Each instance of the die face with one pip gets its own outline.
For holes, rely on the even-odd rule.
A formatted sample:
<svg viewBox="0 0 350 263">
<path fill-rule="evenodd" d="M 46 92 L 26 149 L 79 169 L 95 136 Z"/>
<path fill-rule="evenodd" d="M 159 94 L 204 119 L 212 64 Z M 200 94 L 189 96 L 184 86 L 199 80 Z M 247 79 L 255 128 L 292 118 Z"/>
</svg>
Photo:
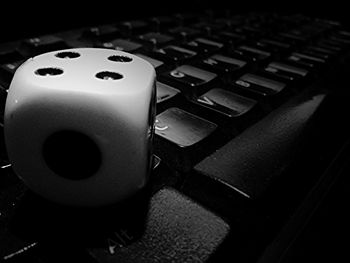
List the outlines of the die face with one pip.
<svg viewBox="0 0 350 263">
<path fill-rule="evenodd" d="M 145 186 L 150 171 L 152 150 L 153 124 L 155 112 L 155 72 L 151 64 L 134 55 L 119 51 L 104 49 L 84 48 L 58 51 L 43 54 L 28 60 L 18 68 L 11 83 L 6 103 L 5 114 L 5 138 L 8 154 L 14 170 L 31 190 L 48 199 L 62 204 L 84 206 L 96 206 L 112 204 L 132 195 Z"/>
</svg>

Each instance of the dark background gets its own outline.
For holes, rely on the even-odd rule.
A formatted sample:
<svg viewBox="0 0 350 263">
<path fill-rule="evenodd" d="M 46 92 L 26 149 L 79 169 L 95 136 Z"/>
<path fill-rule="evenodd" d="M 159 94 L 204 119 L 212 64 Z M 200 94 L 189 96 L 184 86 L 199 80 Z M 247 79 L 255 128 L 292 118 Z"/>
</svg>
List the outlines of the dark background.
<svg viewBox="0 0 350 263">
<path fill-rule="evenodd" d="M 2 0 L 1 7 L 0 20 L 1 26 L 0 35 L 0 43 L 12 39 L 18 39 L 28 36 L 33 36 L 56 31 L 83 26 L 94 25 L 136 18 L 145 18 L 156 15 L 172 14 L 186 10 L 189 11 L 198 11 L 206 9 L 219 9 L 223 10 L 230 9 L 233 13 L 244 13 L 254 11 L 261 11 L 287 13 L 300 13 L 313 16 L 335 20 L 339 20 L 346 24 L 350 24 L 349 14 L 349 9 L 345 5 L 344 0 L 311 1 L 293 0 L 214 0 L 158 0 L 146 1 L 126 0 L 122 1 L 114 0 L 70 1 L 66 0 L 28 1 L 24 3 L 11 0 L 7 3 Z"/>
</svg>

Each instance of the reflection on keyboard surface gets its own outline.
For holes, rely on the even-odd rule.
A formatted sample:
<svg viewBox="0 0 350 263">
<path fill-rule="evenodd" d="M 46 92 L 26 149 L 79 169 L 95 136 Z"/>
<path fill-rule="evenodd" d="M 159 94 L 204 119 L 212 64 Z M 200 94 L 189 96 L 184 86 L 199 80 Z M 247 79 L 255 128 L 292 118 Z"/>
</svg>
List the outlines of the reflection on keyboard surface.
<svg viewBox="0 0 350 263">
<path fill-rule="evenodd" d="M 125 203 L 95 209 L 62 207 L 44 200 L 27 190 L 14 174 L 7 157 L 3 138 L 0 143 L 0 258 L 6 262 L 64 262 L 74 260 L 78 262 L 201 262 L 256 262 L 260 258 L 268 258 L 273 253 L 278 259 L 333 180 L 331 162 L 340 153 L 349 132 L 340 115 L 346 108 L 348 91 L 343 89 L 350 41 L 350 33 L 338 22 L 306 17 L 302 15 L 250 14 L 229 16 L 218 12 L 207 12 L 200 14 L 180 14 L 125 21 L 39 36 L 0 45 L 0 73 L 1 137 L 3 137 L 3 115 L 7 91 L 14 73 L 24 60 L 41 53 L 65 48 L 92 47 L 115 49 L 133 53 L 150 62 L 157 71 L 157 114 L 155 124 L 154 153 L 154 167 L 148 188 Z"/>
</svg>

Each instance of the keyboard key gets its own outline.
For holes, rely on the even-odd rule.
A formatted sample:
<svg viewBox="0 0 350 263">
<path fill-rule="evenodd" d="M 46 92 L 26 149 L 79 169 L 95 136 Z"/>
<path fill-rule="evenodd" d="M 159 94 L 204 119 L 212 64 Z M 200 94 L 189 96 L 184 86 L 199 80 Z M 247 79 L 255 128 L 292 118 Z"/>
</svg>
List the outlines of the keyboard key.
<svg viewBox="0 0 350 263">
<path fill-rule="evenodd" d="M 259 61 L 267 59 L 271 56 L 271 53 L 263 50 L 248 46 L 240 46 L 240 47 L 234 50 L 233 53 L 243 57 L 244 58 L 245 58 L 252 61 Z"/>
<path fill-rule="evenodd" d="M 337 35 L 344 37 L 348 39 L 350 39 L 350 31 L 340 30 L 335 34 L 339 34 Z"/>
<path fill-rule="evenodd" d="M 329 57 L 333 56 L 337 54 L 337 52 L 333 50 L 325 48 L 315 45 L 311 45 L 306 48 L 307 51 L 311 51 L 316 52 L 320 54 L 328 55 Z"/>
<path fill-rule="evenodd" d="M 126 37 L 130 37 L 133 35 L 143 34 L 144 33 L 150 29 L 149 25 L 145 22 L 140 20 L 132 20 L 130 21 L 126 21 L 119 24 L 119 26 Z"/>
<path fill-rule="evenodd" d="M 283 52 L 287 50 L 291 47 L 291 45 L 285 42 L 282 42 L 271 39 L 267 39 L 266 38 L 259 40 L 256 44 L 257 46 L 262 48 L 263 49 L 273 52 Z"/>
<path fill-rule="evenodd" d="M 194 259 L 199 262 L 203 262 L 207 261 L 214 251 L 218 249 L 225 238 L 229 234 L 230 228 L 228 224 L 220 218 L 177 191 L 170 188 L 163 188 L 152 197 L 144 224 L 145 230 L 141 237 L 131 244 L 124 245 L 117 236 L 110 238 L 105 247 L 89 248 L 89 253 L 98 263 L 117 262 L 192 262 Z"/>
<path fill-rule="evenodd" d="M 190 96 L 190 97 L 201 91 L 205 91 L 208 87 L 207 86 L 217 78 L 216 74 L 188 65 L 183 65 L 171 71 L 164 73 L 159 76 L 162 81 L 183 91 L 185 95 Z"/>
<path fill-rule="evenodd" d="M 213 54 L 215 55 L 209 57 L 202 60 L 195 64 L 197 65 L 212 72 L 214 72 L 218 74 L 228 74 L 232 75 L 232 73 L 237 73 L 248 64 L 245 61 L 237 59 L 232 57 L 226 56 L 219 54 Z"/>
<path fill-rule="evenodd" d="M 199 30 L 206 36 L 211 36 L 215 34 L 215 33 L 223 30 L 224 26 L 222 25 L 205 22 L 201 22 L 194 24 L 191 26 Z"/>
<path fill-rule="evenodd" d="M 15 73 L 15 72 L 19 66 L 23 63 L 23 60 L 19 61 L 18 61 L 1 65 L 0 66 L 0 81 L 2 85 L 3 83 L 3 87 L 8 88 Z"/>
<path fill-rule="evenodd" d="M 326 97 L 322 92 L 316 96 L 312 94 L 303 99 L 296 98 L 287 105 L 283 106 L 259 122 L 249 128 L 211 155 L 195 166 L 195 171 L 204 177 L 208 178 L 212 188 L 216 184 L 221 184 L 222 187 L 230 189 L 229 191 L 238 193 L 243 197 L 252 200 L 256 200 L 263 197 L 269 187 L 275 179 L 282 175 L 287 166 L 291 164 L 292 159 L 291 157 L 302 144 L 301 139 L 308 140 L 305 130 L 314 120 L 314 114 Z"/>
<path fill-rule="evenodd" d="M 166 163 L 171 167 L 185 172 L 190 170 L 193 164 L 197 162 L 207 154 L 213 150 L 214 144 L 209 143 L 211 136 L 217 128 L 217 125 L 190 113 L 178 108 L 170 108 L 157 115 L 155 123 L 155 154 L 159 156 Z"/>
<path fill-rule="evenodd" d="M 157 105 L 156 109 L 157 113 L 158 114 L 171 107 L 174 107 L 175 105 L 179 105 L 183 104 L 182 98 L 180 95 L 180 91 L 177 89 L 165 84 L 158 81 L 156 82 L 157 96 Z"/>
<path fill-rule="evenodd" d="M 197 55 L 196 52 L 177 46 L 169 45 L 171 46 L 166 46 L 162 48 L 156 49 L 153 50 L 151 54 L 156 57 L 160 59 L 169 63 L 183 63 L 188 60 L 193 58 Z"/>
<path fill-rule="evenodd" d="M 312 48 L 307 47 L 307 48 L 302 49 L 302 53 L 309 56 L 321 59 L 325 61 L 326 63 L 329 58 L 330 60 L 330 56 L 329 52 L 328 54 L 321 51 L 318 51 Z"/>
<path fill-rule="evenodd" d="M 193 14 L 183 13 L 179 13 L 174 15 L 174 17 L 177 19 L 180 26 L 183 26 L 197 22 L 198 18 L 198 16 Z"/>
<path fill-rule="evenodd" d="M 157 17 L 153 17 L 149 20 L 151 21 L 152 28 L 154 31 L 155 32 L 163 32 L 167 29 L 175 26 L 177 23 L 176 19 L 168 16 L 155 16 Z"/>
<path fill-rule="evenodd" d="M 279 62 L 271 62 L 264 70 L 272 75 L 274 75 L 286 80 L 292 81 L 307 76 L 309 72 L 306 69 L 300 68 L 283 63 Z"/>
<path fill-rule="evenodd" d="M 330 35 L 330 40 L 332 40 L 340 44 L 340 45 L 347 46 L 350 44 L 350 39 L 348 39 L 338 35 L 332 35 L 331 37 Z"/>
<path fill-rule="evenodd" d="M 308 38 L 307 36 L 301 36 L 291 33 L 281 33 L 277 35 L 276 38 L 283 42 L 291 43 L 298 46 L 305 44 L 307 42 Z"/>
<path fill-rule="evenodd" d="M 120 37 L 120 32 L 116 27 L 109 25 L 102 25 L 104 26 L 90 27 L 83 31 L 82 36 L 84 38 L 93 39 L 91 40 L 98 41 L 96 40 L 104 42 L 107 41 Z"/>
<path fill-rule="evenodd" d="M 62 49 L 64 49 L 68 47 L 65 42 L 61 38 L 51 35 L 48 35 L 44 36 L 32 38 L 27 39 L 22 42 L 21 48 L 24 52 L 30 56 L 37 55 L 41 53 Z"/>
<path fill-rule="evenodd" d="M 334 41 L 327 39 L 323 39 L 319 41 L 318 40 L 317 45 L 323 48 L 329 49 L 332 50 L 337 53 L 341 52 L 343 48 L 340 44 Z"/>
<path fill-rule="evenodd" d="M 209 135 L 216 129 L 217 125 L 214 124 L 187 112 L 184 111 L 177 108 L 171 108 L 156 117 L 155 126 L 155 130 L 157 135 L 173 143 L 182 148 L 188 147 L 193 145 L 201 141 Z"/>
<path fill-rule="evenodd" d="M 204 117 L 209 120 L 214 122 L 219 125 L 220 130 L 224 136 L 231 139 L 232 137 L 236 136 L 238 132 L 243 130 L 258 120 L 263 116 L 263 112 L 258 103 L 254 100 L 237 94 L 228 90 L 219 88 L 214 88 L 202 95 L 192 101 L 195 105 L 201 107 L 195 112 L 199 115 Z"/>
<path fill-rule="evenodd" d="M 243 115 L 248 113 L 257 103 L 255 100 L 247 98 L 224 89 L 215 88 L 207 92 L 196 99 L 196 103 L 203 106 L 207 107 L 227 117 L 232 118 L 237 118 Z"/>
<path fill-rule="evenodd" d="M 170 86 L 157 81 L 156 83 L 157 93 L 157 104 L 162 103 L 169 100 L 173 98 L 180 93 L 180 91 Z"/>
<path fill-rule="evenodd" d="M 280 82 L 270 79 L 253 74 L 249 73 L 245 74 L 238 80 L 234 83 L 243 89 L 249 90 L 251 92 L 259 95 L 260 96 L 271 96 L 276 94 L 280 92 L 285 88 L 286 84 L 281 82 Z"/>
<path fill-rule="evenodd" d="M 163 45 L 170 44 L 174 39 L 174 38 L 168 35 L 155 32 L 150 32 L 152 33 L 149 33 L 142 35 L 139 36 L 138 39 L 143 42 L 151 49 L 155 48 L 159 48 Z"/>
<path fill-rule="evenodd" d="M 1 44 L 0 49 L 0 62 L 2 63 L 6 63 L 21 60 L 23 59 L 23 57 L 17 50 L 17 43 L 10 43 L 8 44 Z"/>
<path fill-rule="evenodd" d="M 265 29 L 257 28 L 250 26 L 247 25 L 245 26 L 238 27 L 233 30 L 239 34 L 243 35 L 250 39 L 253 38 L 259 38 L 263 36 L 265 32 L 263 32 L 264 30 Z"/>
<path fill-rule="evenodd" d="M 215 34 L 213 37 L 215 42 L 216 41 L 222 41 L 229 45 L 237 46 L 245 40 L 246 40 L 246 36 L 231 32 L 232 31 L 222 31 L 216 36 Z"/>
<path fill-rule="evenodd" d="M 223 43 L 221 43 L 204 38 L 197 38 L 183 45 L 186 48 L 202 54 L 205 53 L 214 52 L 219 50 L 224 46 Z"/>
<path fill-rule="evenodd" d="M 193 38 L 199 35 L 200 31 L 187 27 L 177 27 L 175 28 L 169 29 L 169 33 L 173 35 L 179 40 L 184 42 L 188 41 Z"/>
<path fill-rule="evenodd" d="M 98 42 L 86 38 L 76 37 L 81 35 L 82 30 L 74 30 L 73 32 L 69 32 L 67 35 L 63 34 L 62 38 L 66 40 L 65 41 L 68 47 L 71 48 L 83 48 L 94 47 L 97 43 Z"/>
<path fill-rule="evenodd" d="M 313 68 L 318 67 L 325 63 L 326 62 L 324 59 L 315 57 L 316 56 L 312 56 L 297 52 L 293 52 L 287 59 L 289 61 L 296 64 L 297 65 L 303 66 L 309 68 Z"/>
<path fill-rule="evenodd" d="M 136 53 L 134 54 L 144 59 L 150 63 L 151 63 L 153 67 L 157 70 L 158 73 L 163 66 L 164 66 L 164 62 L 150 57 L 140 53 Z"/>
<path fill-rule="evenodd" d="M 224 28 L 229 30 L 233 28 L 234 27 L 239 26 L 243 21 L 239 17 L 237 18 L 220 18 L 216 19 L 214 23 L 217 25 L 220 25 L 224 27 Z"/>
<path fill-rule="evenodd" d="M 123 39 L 116 39 L 109 42 L 104 42 L 100 44 L 97 45 L 97 47 L 99 47 L 113 49 L 128 52 L 132 53 L 133 52 L 139 51 L 142 47 L 142 44 L 134 42 L 129 40 Z"/>
</svg>

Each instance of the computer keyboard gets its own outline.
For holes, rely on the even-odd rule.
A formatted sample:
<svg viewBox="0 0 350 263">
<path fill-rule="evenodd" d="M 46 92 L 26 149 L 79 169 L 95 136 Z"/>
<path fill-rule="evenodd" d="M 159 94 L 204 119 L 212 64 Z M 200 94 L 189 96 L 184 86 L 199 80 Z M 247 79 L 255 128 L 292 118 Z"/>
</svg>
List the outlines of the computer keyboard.
<svg viewBox="0 0 350 263">
<path fill-rule="evenodd" d="M 121 50 L 132 53 L 150 62 L 157 72 L 157 108 L 155 126 L 153 169 L 149 183 L 145 189 L 127 201 L 106 207 L 92 208 L 68 207 L 49 202 L 29 191 L 12 171 L 3 139 L 0 142 L 0 257 L 3 262 L 263 262 L 277 262 L 325 195 L 349 155 L 347 145 L 350 130 L 347 124 L 349 90 L 346 82 L 349 64 L 350 32 L 338 22 L 299 15 L 283 15 L 267 13 L 230 14 L 226 12 L 207 11 L 197 14 L 179 14 L 151 17 L 74 29 L 0 44 L 0 131 L 3 138 L 3 115 L 8 88 L 15 71 L 26 59 L 45 52 L 69 48 L 91 47 Z"/>
</svg>

